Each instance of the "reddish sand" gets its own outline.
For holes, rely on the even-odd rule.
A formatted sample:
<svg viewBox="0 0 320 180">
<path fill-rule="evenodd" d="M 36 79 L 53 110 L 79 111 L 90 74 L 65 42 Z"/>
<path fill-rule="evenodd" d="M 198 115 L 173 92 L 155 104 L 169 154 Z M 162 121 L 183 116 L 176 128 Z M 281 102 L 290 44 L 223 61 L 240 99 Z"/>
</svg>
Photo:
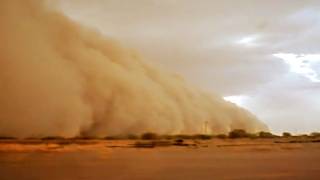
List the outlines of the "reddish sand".
<svg viewBox="0 0 320 180">
<path fill-rule="evenodd" d="M 139 148 L 127 147 L 134 141 L 95 141 L 95 143 L 83 144 L 60 145 L 54 144 L 34 144 L 0 143 L 0 180 L 97 180 L 148 179 L 172 179 L 176 180 L 181 179 L 241 179 L 245 180 L 250 179 L 320 179 L 320 143 L 276 143 L 272 140 L 211 140 L 209 141 L 203 141 L 196 147 L 179 147 L 175 146 L 150 148 Z"/>
</svg>

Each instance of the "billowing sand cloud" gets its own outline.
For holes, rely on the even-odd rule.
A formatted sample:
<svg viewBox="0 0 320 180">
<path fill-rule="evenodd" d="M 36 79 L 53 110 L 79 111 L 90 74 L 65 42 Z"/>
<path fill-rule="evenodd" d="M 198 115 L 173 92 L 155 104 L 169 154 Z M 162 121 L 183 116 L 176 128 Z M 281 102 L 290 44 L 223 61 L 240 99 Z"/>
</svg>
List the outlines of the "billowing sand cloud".
<svg viewBox="0 0 320 180">
<path fill-rule="evenodd" d="M 178 76 L 166 73 L 145 63 L 134 51 L 122 47 L 114 41 L 105 37 L 74 22 L 55 10 L 49 9 L 46 5 L 47 1 L 35 0 L 1 0 L 0 5 L 0 40 L 0 134 L 20 137 L 57 135 L 62 136 L 92 135 L 101 136 L 116 134 L 137 133 L 152 131 L 160 133 L 201 133 L 204 122 L 208 121 L 212 133 L 226 132 L 235 128 L 242 128 L 252 132 L 267 129 L 265 125 L 259 121 L 251 114 L 245 110 L 225 101 L 220 97 L 203 93 L 187 84 Z"/>
</svg>

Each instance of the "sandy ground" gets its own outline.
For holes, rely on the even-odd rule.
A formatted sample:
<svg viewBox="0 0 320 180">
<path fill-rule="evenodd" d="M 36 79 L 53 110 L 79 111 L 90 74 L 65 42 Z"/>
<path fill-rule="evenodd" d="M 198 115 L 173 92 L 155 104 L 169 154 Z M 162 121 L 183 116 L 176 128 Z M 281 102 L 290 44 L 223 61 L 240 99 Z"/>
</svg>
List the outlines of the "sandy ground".
<svg viewBox="0 0 320 180">
<path fill-rule="evenodd" d="M 320 143 L 274 143 L 274 140 L 221 140 L 215 139 L 213 140 L 197 142 L 198 146 L 192 146 L 184 147 L 176 146 L 149 148 L 135 148 L 131 146 L 135 141 L 85 141 L 76 143 L 32 142 L 0 141 L 0 180 L 90 180 L 155 179 L 172 179 L 176 180 L 181 179 L 241 179 L 245 180 L 250 179 L 320 179 Z"/>
</svg>

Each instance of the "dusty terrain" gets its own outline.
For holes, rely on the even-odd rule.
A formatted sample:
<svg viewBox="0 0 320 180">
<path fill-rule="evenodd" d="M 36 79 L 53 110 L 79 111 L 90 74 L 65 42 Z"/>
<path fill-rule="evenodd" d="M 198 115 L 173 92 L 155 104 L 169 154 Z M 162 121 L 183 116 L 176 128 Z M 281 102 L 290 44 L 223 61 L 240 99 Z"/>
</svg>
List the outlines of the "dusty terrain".
<svg viewBox="0 0 320 180">
<path fill-rule="evenodd" d="M 320 179 L 320 143 L 314 142 L 287 141 L 270 139 L 263 140 L 259 139 L 251 140 L 252 139 L 230 140 L 213 139 L 205 141 L 196 141 L 190 140 L 186 142 L 190 146 L 174 146 L 176 145 L 147 148 L 139 148 L 132 146 L 136 141 L 132 140 L 108 140 L 64 141 L 50 141 L 28 140 L 30 141 L 4 140 L 0 141 L 0 180 L 70 180 L 75 179 L 79 180 L 142 179 L 259 179 Z"/>
</svg>

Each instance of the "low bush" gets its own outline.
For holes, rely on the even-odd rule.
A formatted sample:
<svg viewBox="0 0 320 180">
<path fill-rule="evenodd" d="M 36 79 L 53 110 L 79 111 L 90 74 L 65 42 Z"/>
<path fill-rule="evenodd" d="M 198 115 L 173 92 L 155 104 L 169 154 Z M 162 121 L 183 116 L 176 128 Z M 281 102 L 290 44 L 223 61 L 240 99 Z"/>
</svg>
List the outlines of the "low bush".
<svg viewBox="0 0 320 180">
<path fill-rule="evenodd" d="M 134 143 L 134 147 L 137 148 L 154 148 L 155 147 L 155 143 L 154 143 L 151 141 L 138 141 Z"/>
<path fill-rule="evenodd" d="M 155 133 L 149 132 L 147 132 L 141 135 L 141 139 L 146 140 L 152 140 L 159 139 L 159 135 Z"/>
<path fill-rule="evenodd" d="M 177 134 L 179 135 L 175 135 L 174 134 L 173 139 L 191 139 L 195 138 L 191 135 L 181 134 Z"/>
<path fill-rule="evenodd" d="M 161 135 L 160 139 L 164 139 L 169 140 L 175 139 L 176 138 L 172 135 Z"/>
<path fill-rule="evenodd" d="M 134 134 L 128 134 L 127 136 L 126 134 L 126 139 L 135 140 L 140 138 L 138 135 Z"/>
<path fill-rule="evenodd" d="M 297 138 L 304 139 L 309 138 L 309 135 L 307 134 L 301 134 L 299 135 L 293 136 Z"/>
<path fill-rule="evenodd" d="M 247 137 L 252 139 L 256 139 L 259 138 L 258 134 L 248 133 L 247 132 Z"/>
<path fill-rule="evenodd" d="M 41 140 L 65 140 L 65 138 L 60 136 L 49 136 L 41 138 Z"/>
<path fill-rule="evenodd" d="M 258 133 L 258 137 L 261 138 L 272 138 L 276 137 L 276 136 L 269 132 L 266 132 L 262 131 Z"/>
<path fill-rule="evenodd" d="M 228 137 L 231 138 L 244 138 L 249 137 L 249 135 L 245 130 L 241 129 L 235 129 L 231 131 L 230 130 Z"/>
<path fill-rule="evenodd" d="M 16 137 L 4 136 L 0 136 L 0 140 L 13 140 L 18 139 Z"/>
<path fill-rule="evenodd" d="M 283 132 L 282 135 L 282 137 L 291 137 L 292 136 L 291 133 L 287 132 Z"/>
<path fill-rule="evenodd" d="M 107 136 L 102 139 L 109 140 L 124 140 L 129 139 L 129 135 L 114 135 L 110 136 Z"/>
<path fill-rule="evenodd" d="M 313 132 L 309 135 L 312 137 L 320 137 L 320 132 Z"/>
<path fill-rule="evenodd" d="M 102 139 L 109 140 L 119 140 L 119 137 L 115 136 L 106 136 Z"/>
<path fill-rule="evenodd" d="M 214 137 L 221 139 L 226 139 L 228 136 L 225 134 L 219 134 Z"/>
<path fill-rule="evenodd" d="M 101 139 L 99 137 L 91 136 L 78 136 L 70 139 L 77 140 L 94 140 Z"/>
<path fill-rule="evenodd" d="M 212 137 L 211 135 L 203 134 L 197 134 L 195 135 L 194 135 L 192 139 L 204 140 L 208 140 L 213 138 Z"/>
</svg>

